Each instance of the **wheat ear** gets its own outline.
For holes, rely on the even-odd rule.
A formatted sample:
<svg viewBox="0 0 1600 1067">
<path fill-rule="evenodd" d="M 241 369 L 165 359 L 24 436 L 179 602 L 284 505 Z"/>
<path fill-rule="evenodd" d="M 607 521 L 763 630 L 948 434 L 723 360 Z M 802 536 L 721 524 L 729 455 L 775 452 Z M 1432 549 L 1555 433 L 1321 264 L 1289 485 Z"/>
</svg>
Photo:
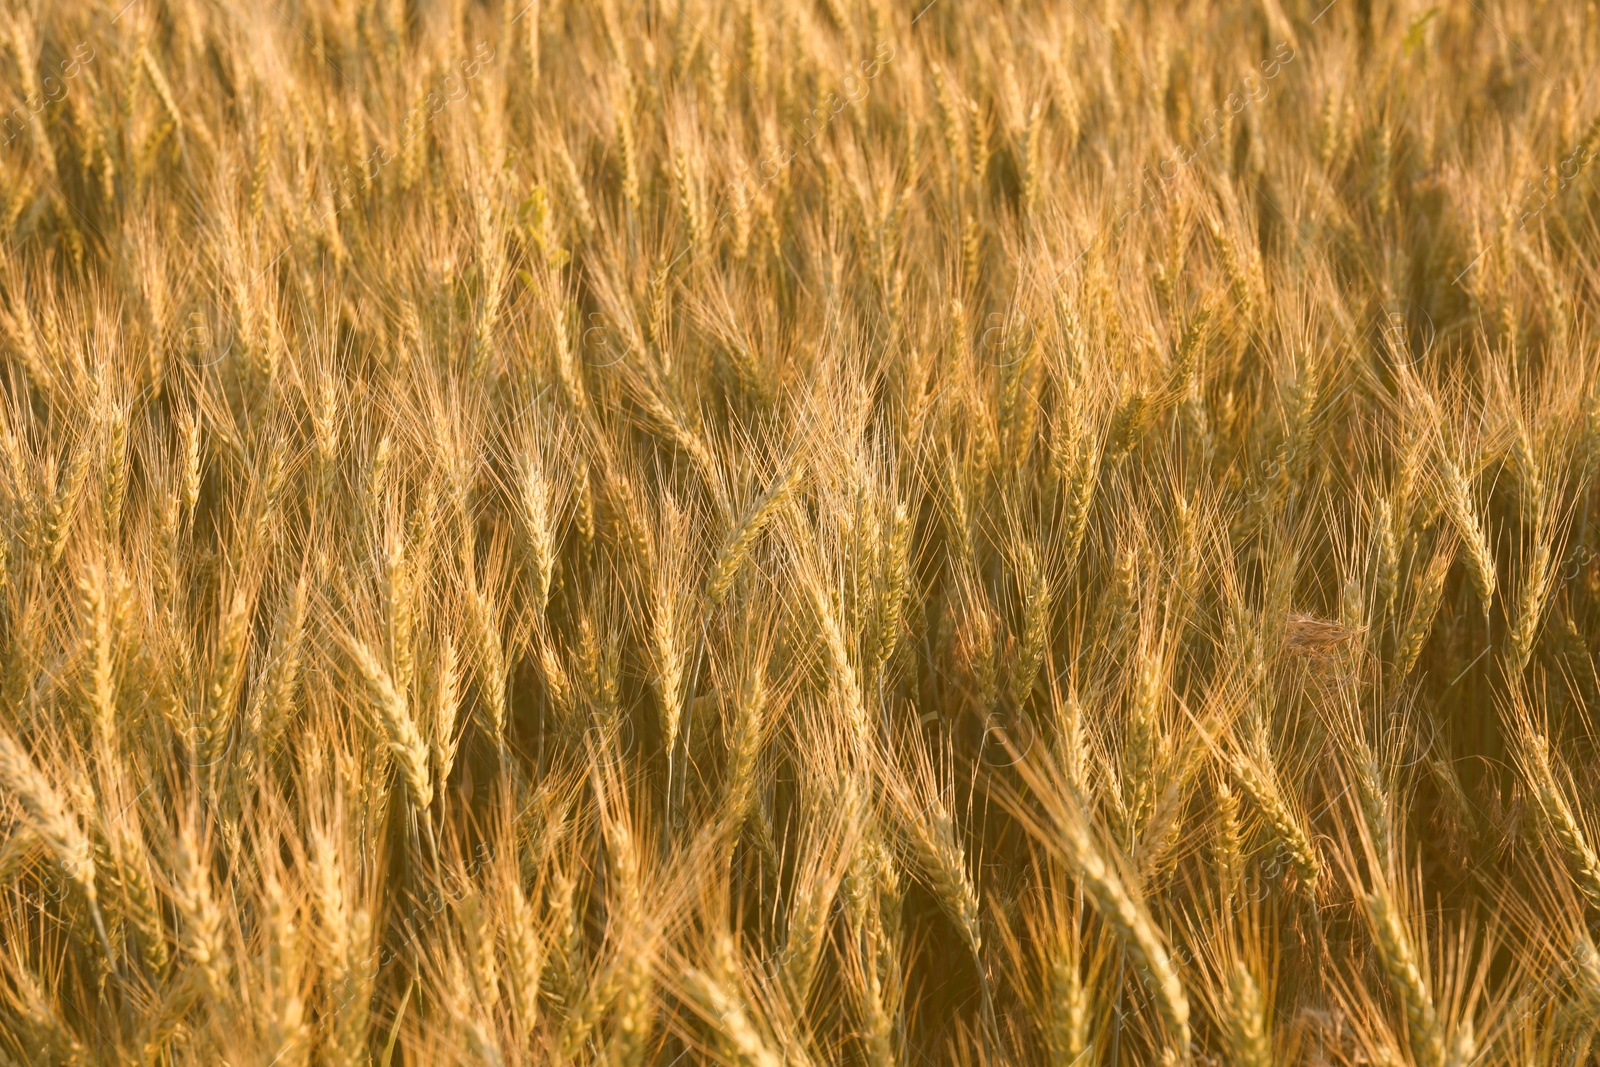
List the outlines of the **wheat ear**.
<svg viewBox="0 0 1600 1067">
<path fill-rule="evenodd" d="M 720 1042 L 734 1061 L 749 1067 L 782 1067 L 793 1060 L 775 1049 L 755 1025 L 742 998 L 731 988 L 729 979 L 736 965 L 732 939 L 723 933 L 714 944 L 715 964 L 711 972 L 691 967 L 684 970 L 684 980 L 692 996 L 716 1027 Z"/>
<path fill-rule="evenodd" d="M 432 802 L 434 785 L 429 769 L 428 748 L 411 714 L 405 694 L 395 684 L 389 673 L 366 644 L 357 639 L 350 642 L 350 654 L 377 707 L 385 741 L 399 766 L 413 804 L 419 812 L 426 812 Z"/>
<path fill-rule="evenodd" d="M 1521 761 L 1541 814 L 1565 854 L 1579 889 L 1591 907 L 1600 912 L 1600 861 L 1556 776 L 1546 738 L 1530 726 L 1523 729 Z"/>
<path fill-rule="evenodd" d="M 763 530 L 791 499 L 799 485 L 802 471 L 797 467 L 780 477 L 746 512 L 728 536 L 706 581 L 705 596 L 709 607 L 714 608 L 722 602 L 742 566 Z"/>
<path fill-rule="evenodd" d="M 1046 846 L 1062 855 L 1083 885 L 1085 893 L 1150 983 L 1159 1014 L 1168 1026 L 1172 1043 L 1185 1063 L 1190 1059 L 1189 1003 L 1174 961 L 1144 904 L 1130 892 L 1116 866 L 1109 862 L 1097 843 L 1090 824 L 1077 799 L 1055 788 L 1046 809 L 1055 832 L 1044 839 Z M 1025 768 L 1023 776 L 1042 786 L 1038 772 Z"/>
<path fill-rule="evenodd" d="M 1248 969 L 1242 964 L 1237 964 L 1229 978 L 1227 1009 L 1229 1031 L 1236 1067 L 1272 1067 L 1273 1063 L 1271 1038 L 1267 1028 L 1266 1009 L 1261 989 Z"/>
<path fill-rule="evenodd" d="M 1396 996 L 1405 1012 L 1412 1051 L 1419 1067 L 1444 1067 L 1446 1060 L 1446 1040 L 1433 1000 L 1423 977 L 1407 929 L 1387 889 L 1380 887 L 1378 891 L 1367 895 L 1364 899 L 1380 959 Z"/>
<path fill-rule="evenodd" d="M 19 800 L 32 830 L 46 845 L 70 880 L 92 901 L 96 899 L 95 875 L 96 871 L 92 845 L 63 799 L 30 757 L 7 731 L 0 729 L 0 785 Z"/>
<path fill-rule="evenodd" d="M 1469 571 L 1483 611 L 1487 617 L 1497 586 L 1497 572 L 1488 538 L 1473 503 L 1466 477 L 1459 465 L 1445 456 L 1441 462 L 1443 470 L 1443 505 L 1466 548 Z"/>
</svg>

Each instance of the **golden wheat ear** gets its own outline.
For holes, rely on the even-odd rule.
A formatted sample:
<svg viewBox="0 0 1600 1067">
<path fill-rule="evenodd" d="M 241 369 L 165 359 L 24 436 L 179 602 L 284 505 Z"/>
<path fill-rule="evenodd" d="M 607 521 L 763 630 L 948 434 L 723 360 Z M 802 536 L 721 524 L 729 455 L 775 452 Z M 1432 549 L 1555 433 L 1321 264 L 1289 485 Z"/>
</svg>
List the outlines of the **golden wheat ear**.
<svg viewBox="0 0 1600 1067">
<path fill-rule="evenodd" d="M 1115 934 L 1149 984 L 1174 1053 L 1186 1062 L 1191 1055 L 1190 1001 L 1165 937 L 1156 927 L 1145 902 L 1130 890 L 1126 863 L 1106 851 L 1078 799 L 1065 791 L 1060 775 L 1043 752 L 1017 764 L 1023 782 L 1042 808 L 1040 815 L 1019 806 L 1013 809 L 1020 822 L 1046 848 L 1058 855 L 1079 880 L 1088 899 Z"/>
</svg>

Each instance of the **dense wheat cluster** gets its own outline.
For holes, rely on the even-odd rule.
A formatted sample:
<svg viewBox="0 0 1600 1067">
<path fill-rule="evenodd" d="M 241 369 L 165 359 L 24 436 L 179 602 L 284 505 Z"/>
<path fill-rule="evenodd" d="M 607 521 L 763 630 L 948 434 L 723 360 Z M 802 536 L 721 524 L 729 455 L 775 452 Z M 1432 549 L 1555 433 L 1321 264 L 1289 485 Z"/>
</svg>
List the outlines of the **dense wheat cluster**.
<svg viewBox="0 0 1600 1067">
<path fill-rule="evenodd" d="M 1581 1065 L 1600 1055 L 1600 542 L 1593 487 L 1600 464 L 1599 12 L 1593 0 L 1259 0 L 1222 6 L 1176 0 L 5 0 L 0 16 L 0 955 L 0 1065 L 568 1065 Z"/>
</svg>

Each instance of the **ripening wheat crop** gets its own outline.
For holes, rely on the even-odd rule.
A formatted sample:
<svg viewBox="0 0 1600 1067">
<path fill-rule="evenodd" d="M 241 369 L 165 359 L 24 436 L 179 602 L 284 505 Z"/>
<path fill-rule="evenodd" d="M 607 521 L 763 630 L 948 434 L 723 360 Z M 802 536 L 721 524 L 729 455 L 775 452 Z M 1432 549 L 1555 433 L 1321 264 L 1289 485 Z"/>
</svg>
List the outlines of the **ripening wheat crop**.
<svg viewBox="0 0 1600 1067">
<path fill-rule="evenodd" d="M 0 0 L 0 1066 L 615 1065 L 1150 1067 L 1581 1067 L 1600 1058 L 1600 84 L 1600 6 L 1586 0 L 269 0 Z"/>
</svg>

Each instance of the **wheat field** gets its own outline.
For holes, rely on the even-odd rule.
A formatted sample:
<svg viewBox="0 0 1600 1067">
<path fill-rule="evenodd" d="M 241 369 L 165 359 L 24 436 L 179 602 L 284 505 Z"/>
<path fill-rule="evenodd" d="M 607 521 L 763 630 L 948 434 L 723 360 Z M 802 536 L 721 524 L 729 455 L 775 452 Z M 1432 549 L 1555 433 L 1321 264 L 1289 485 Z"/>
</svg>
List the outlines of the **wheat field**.
<svg viewBox="0 0 1600 1067">
<path fill-rule="evenodd" d="M 1599 6 L 1574 0 L 913 0 L 2 0 L 0 10 L 0 1065 L 568 1065 L 1577 1066 L 1600 1059 L 1600 544 L 1593 487 L 1600 468 Z"/>
</svg>

